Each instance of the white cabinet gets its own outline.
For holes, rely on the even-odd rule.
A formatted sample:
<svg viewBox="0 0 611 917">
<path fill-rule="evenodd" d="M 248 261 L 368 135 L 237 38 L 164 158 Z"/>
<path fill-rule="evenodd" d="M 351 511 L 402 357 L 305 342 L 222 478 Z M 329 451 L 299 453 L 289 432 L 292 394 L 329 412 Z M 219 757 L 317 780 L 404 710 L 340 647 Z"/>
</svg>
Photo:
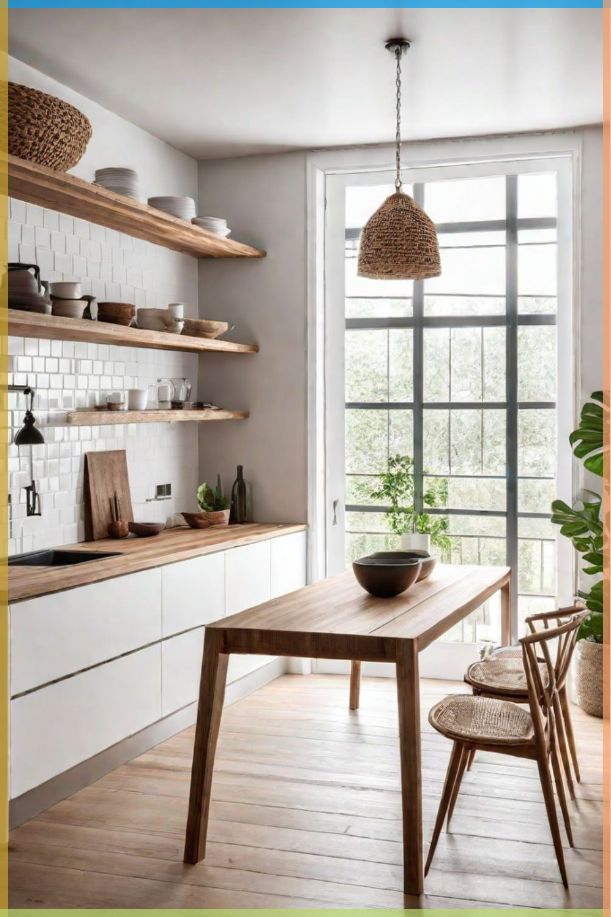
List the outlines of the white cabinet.
<svg viewBox="0 0 611 917">
<path fill-rule="evenodd" d="M 197 700 L 199 691 L 204 635 L 204 628 L 201 627 L 163 641 L 162 648 L 162 716 L 166 716 L 175 711 Z"/>
<path fill-rule="evenodd" d="M 306 585 L 306 532 L 298 532 L 293 534 L 272 539 L 270 543 L 271 555 L 271 597 L 274 598 L 296 590 Z"/>
<path fill-rule="evenodd" d="M 155 646 L 145 648 L 23 696 L 11 701 L 11 796 L 16 797 L 161 718 L 161 647 L 158 642 Z"/>
<path fill-rule="evenodd" d="M 163 637 L 174 634 L 217 620 L 225 615 L 225 552 L 219 552 L 162 567 L 162 619 Z"/>
<path fill-rule="evenodd" d="M 11 695 L 17 694 L 159 640 L 161 636 L 161 569 L 152 569 L 21 602 L 12 606 L 10 612 L 10 681 Z"/>
<path fill-rule="evenodd" d="M 225 574 L 226 594 L 226 614 L 230 615 L 262 603 L 270 599 L 271 595 L 270 573 L 271 555 L 271 546 L 269 540 L 231 549 L 226 552 Z"/>
</svg>

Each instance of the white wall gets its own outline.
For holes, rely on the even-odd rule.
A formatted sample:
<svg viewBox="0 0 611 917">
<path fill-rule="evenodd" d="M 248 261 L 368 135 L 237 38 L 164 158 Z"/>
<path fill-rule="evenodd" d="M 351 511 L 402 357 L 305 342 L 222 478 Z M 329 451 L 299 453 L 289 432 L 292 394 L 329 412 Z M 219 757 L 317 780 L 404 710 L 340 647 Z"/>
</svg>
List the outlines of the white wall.
<svg viewBox="0 0 611 917">
<path fill-rule="evenodd" d="M 93 134 L 83 157 L 71 173 L 88 181 L 93 181 L 95 169 L 111 166 L 121 166 L 135 169 L 139 174 L 142 199 L 157 195 L 186 195 L 197 197 L 197 164 L 195 160 L 170 146 L 163 141 L 80 94 L 15 58 L 9 57 L 9 80 L 55 95 L 78 108 L 92 122 Z M 126 85 L 125 92 L 134 92 L 136 87 Z M 44 35 L 40 35 L 40 41 L 44 43 Z"/>
<path fill-rule="evenodd" d="M 257 515 L 266 519 L 302 520 L 306 518 L 307 434 L 306 373 L 307 369 L 306 224 L 307 189 L 306 184 L 307 152 L 202 162 L 199 166 L 199 192 L 204 212 L 227 217 L 236 237 L 268 249 L 267 258 L 257 264 L 200 265 L 200 317 L 231 319 L 239 324 L 236 334 L 243 340 L 257 339 L 262 351 L 244 368 L 241 361 L 203 364 L 200 369 L 200 396 L 251 409 L 252 418 L 238 430 L 227 427 L 213 439 L 200 430 L 200 468 L 203 476 L 221 472 L 229 485 L 237 461 L 244 463 L 246 475 L 253 481 Z M 595 126 L 564 133 L 582 140 L 582 157 L 580 306 L 577 323 L 580 328 L 578 403 L 602 383 L 602 128 Z M 489 150 L 513 155 L 528 149 L 530 138 L 526 134 L 499 138 L 432 142 L 409 145 L 413 162 L 466 161 Z M 370 146 L 365 153 L 371 164 L 391 163 L 392 150 Z M 312 155 L 341 161 L 343 151 Z M 550 132 L 548 147 L 553 150 L 557 137 Z M 358 158 L 358 150 L 345 152 Z"/>
<path fill-rule="evenodd" d="M 243 464 L 245 477 L 253 484 L 254 513 L 258 521 L 305 521 L 307 514 L 306 279 L 305 154 L 293 154 L 278 156 L 260 156 L 201 164 L 199 190 L 202 212 L 226 217 L 235 237 L 268 250 L 267 257 L 260 260 L 200 262 L 200 317 L 227 319 L 236 324 L 234 339 L 259 343 L 260 354 L 232 359 L 210 356 L 200 361 L 200 397 L 226 406 L 251 410 L 251 419 L 239 424 L 215 426 L 214 431 L 200 428 L 200 478 L 209 480 L 220 472 L 227 490 L 232 484 L 237 463 Z"/>
<path fill-rule="evenodd" d="M 98 392 L 148 386 L 159 377 L 187 376 L 197 382 L 198 358 L 194 355 L 113 346 L 10 337 L 9 342 L 9 383 L 32 385 L 36 390 L 35 413 L 43 430 L 45 445 L 33 447 L 34 474 L 42 496 L 42 516 L 25 518 L 25 485 L 29 483 L 31 471 L 30 450 L 9 445 L 9 486 L 14 516 L 8 552 L 13 553 L 83 540 L 83 456 L 87 451 L 126 448 L 135 518 L 166 520 L 176 511 L 193 508 L 198 473 L 196 424 L 69 427 L 61 424 L 62 410 L 90 405 Z M 54 211 L 14 200 L 10 201 L 9 260 L 40 264 L 43 280 L 82 280 L 83 291 L 104 300 L 131 302 L 138 306 L 159 307 L 173 301 L 184 301 L 189 315 L 197 315 L 197 260 Z M 119 117 L 16 60 L 10 60 L 10 79 L 56 94 L 77 106 L 91 118 L 94 134 L 86 155 L 73 172 L 90 180 L 96 167 L 116 164 L 136 167 L 148 192 L 197 195 L 196 162 Z M 11 394 L 9 400 L 11 435 L 22 425 L 24 396 Z M 154 495 L 154 484 L 171 483 L 174 497 L 170 502 L 146 502 Z"/>
<path fill-rule="evenodd" d="M 602 127 L 592 127 L 582 130 L 581 215 L 581 257 L 580 290 L 581 307 L 579 316 L 581 345 L 580 350 L 581 371 L 580 376 L 580 403 L 586 400 L 592 391 L 602 388 L 603 384 L 603 203 L 603 158 Z"/>
</svg>

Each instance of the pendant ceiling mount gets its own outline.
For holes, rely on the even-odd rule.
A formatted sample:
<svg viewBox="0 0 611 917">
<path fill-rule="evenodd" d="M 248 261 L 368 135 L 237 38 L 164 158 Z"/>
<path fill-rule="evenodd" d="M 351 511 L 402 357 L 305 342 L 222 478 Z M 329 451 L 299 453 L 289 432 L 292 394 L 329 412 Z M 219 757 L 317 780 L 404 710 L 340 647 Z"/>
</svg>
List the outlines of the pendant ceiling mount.
<svg viewBox="0 0 611 917">
<path fill-rule="evenodd" d="M 411 46 L 411 42 L 404 38 L 393 38 L 385 42 L 385 48 L 394 55 L 396 62 L 395 192 L 373 214 L 363 229 L 360 240 L 357 272 L 359 276 L 377 279 L 412 279 L 419 280 L 439 276 L 441 272 L 438 242 L 434 224 L 417 202 L 402 191 L 401 168 L 401 62 L 403 55 Z"/>
</svg>

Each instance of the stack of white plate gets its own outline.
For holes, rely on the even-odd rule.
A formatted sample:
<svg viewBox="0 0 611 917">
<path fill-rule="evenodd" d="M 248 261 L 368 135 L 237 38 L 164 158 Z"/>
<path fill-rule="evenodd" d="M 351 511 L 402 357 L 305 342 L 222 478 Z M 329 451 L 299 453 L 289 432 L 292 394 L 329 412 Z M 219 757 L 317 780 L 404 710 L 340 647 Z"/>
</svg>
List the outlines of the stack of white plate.
<svg viewBox="0 0 611 917">
<path fill-rule="evenodd" d="M 193 224 L 212 233 L 225 237 L 229 235 L 231 231 L 228 227 L 226 219 L 208 216 L 204 216 L 202 217 L 196 217 L 191 220 Z"/>
<path fill-rule="evenodd" d="M 156 196 L 148 199 L 149 206 L 165 212 L 171 215 L 188 222 L 192 220 L 196 213 L 195 203 L 193 199 L 189 197 L 173 196 Z"/>
<path fill-rule="evenodd" d="M 109 167 L 95 171 L 95 184 L 99 185 L 111 191 L 131 198 L 137 200 L 139 199 L 138 180 L 138 176 L 136 171 L 130 169 L 118 167 Z"/>
</svg>

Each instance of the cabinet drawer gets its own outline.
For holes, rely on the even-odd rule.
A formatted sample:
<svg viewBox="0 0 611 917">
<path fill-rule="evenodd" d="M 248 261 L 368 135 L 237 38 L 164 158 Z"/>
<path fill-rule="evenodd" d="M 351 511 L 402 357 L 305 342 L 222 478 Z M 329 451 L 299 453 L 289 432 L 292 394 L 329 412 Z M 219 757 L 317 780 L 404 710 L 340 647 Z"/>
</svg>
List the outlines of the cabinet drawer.
<svg viewBox="0 0 611 917">
<path fill-rule="evenodd" d="M 225 558 L 224 551 L 168 565 L 162 568 L 162 619 L 163 635 L 167 636 L 205 624 L 223 617 L 225 613 Z"/>
<path fill-rule="evenodd" d="M 161 717 L 161 647 L 156 644 L 11 701 L 11 797 L 16 797 L 154 722 Z"/>
<path fill-rule="evenodd" d="M 296 590 L 306 585 L 306 532 L 298 532 L 290 535 L 274 538 L 270 541 L 271 557 L 271 597 L 274 598 Z"/>
<path fill-rule="evenodd" d="M 161 636 L 161 570 L 155 569 L 136 573 L 15 604 L 10 611 L 10 647 L 11 695 L 15 695 L 158 640 Z"/>
<path fill-rule="evenodd" d="M 226 605 L 226 613 L 230 615 L 265 602 L 271 597 L 270 580 L 270 541 L 264 541 L 228 550 L 225 559 Z"/>
<path fill-rule="evenodd" d="M 204 627 L 170 638 L 162 643 L 162 715 L 165 716 L 197 700 L 199 691 L 204 635 Z"/>
</svg>

